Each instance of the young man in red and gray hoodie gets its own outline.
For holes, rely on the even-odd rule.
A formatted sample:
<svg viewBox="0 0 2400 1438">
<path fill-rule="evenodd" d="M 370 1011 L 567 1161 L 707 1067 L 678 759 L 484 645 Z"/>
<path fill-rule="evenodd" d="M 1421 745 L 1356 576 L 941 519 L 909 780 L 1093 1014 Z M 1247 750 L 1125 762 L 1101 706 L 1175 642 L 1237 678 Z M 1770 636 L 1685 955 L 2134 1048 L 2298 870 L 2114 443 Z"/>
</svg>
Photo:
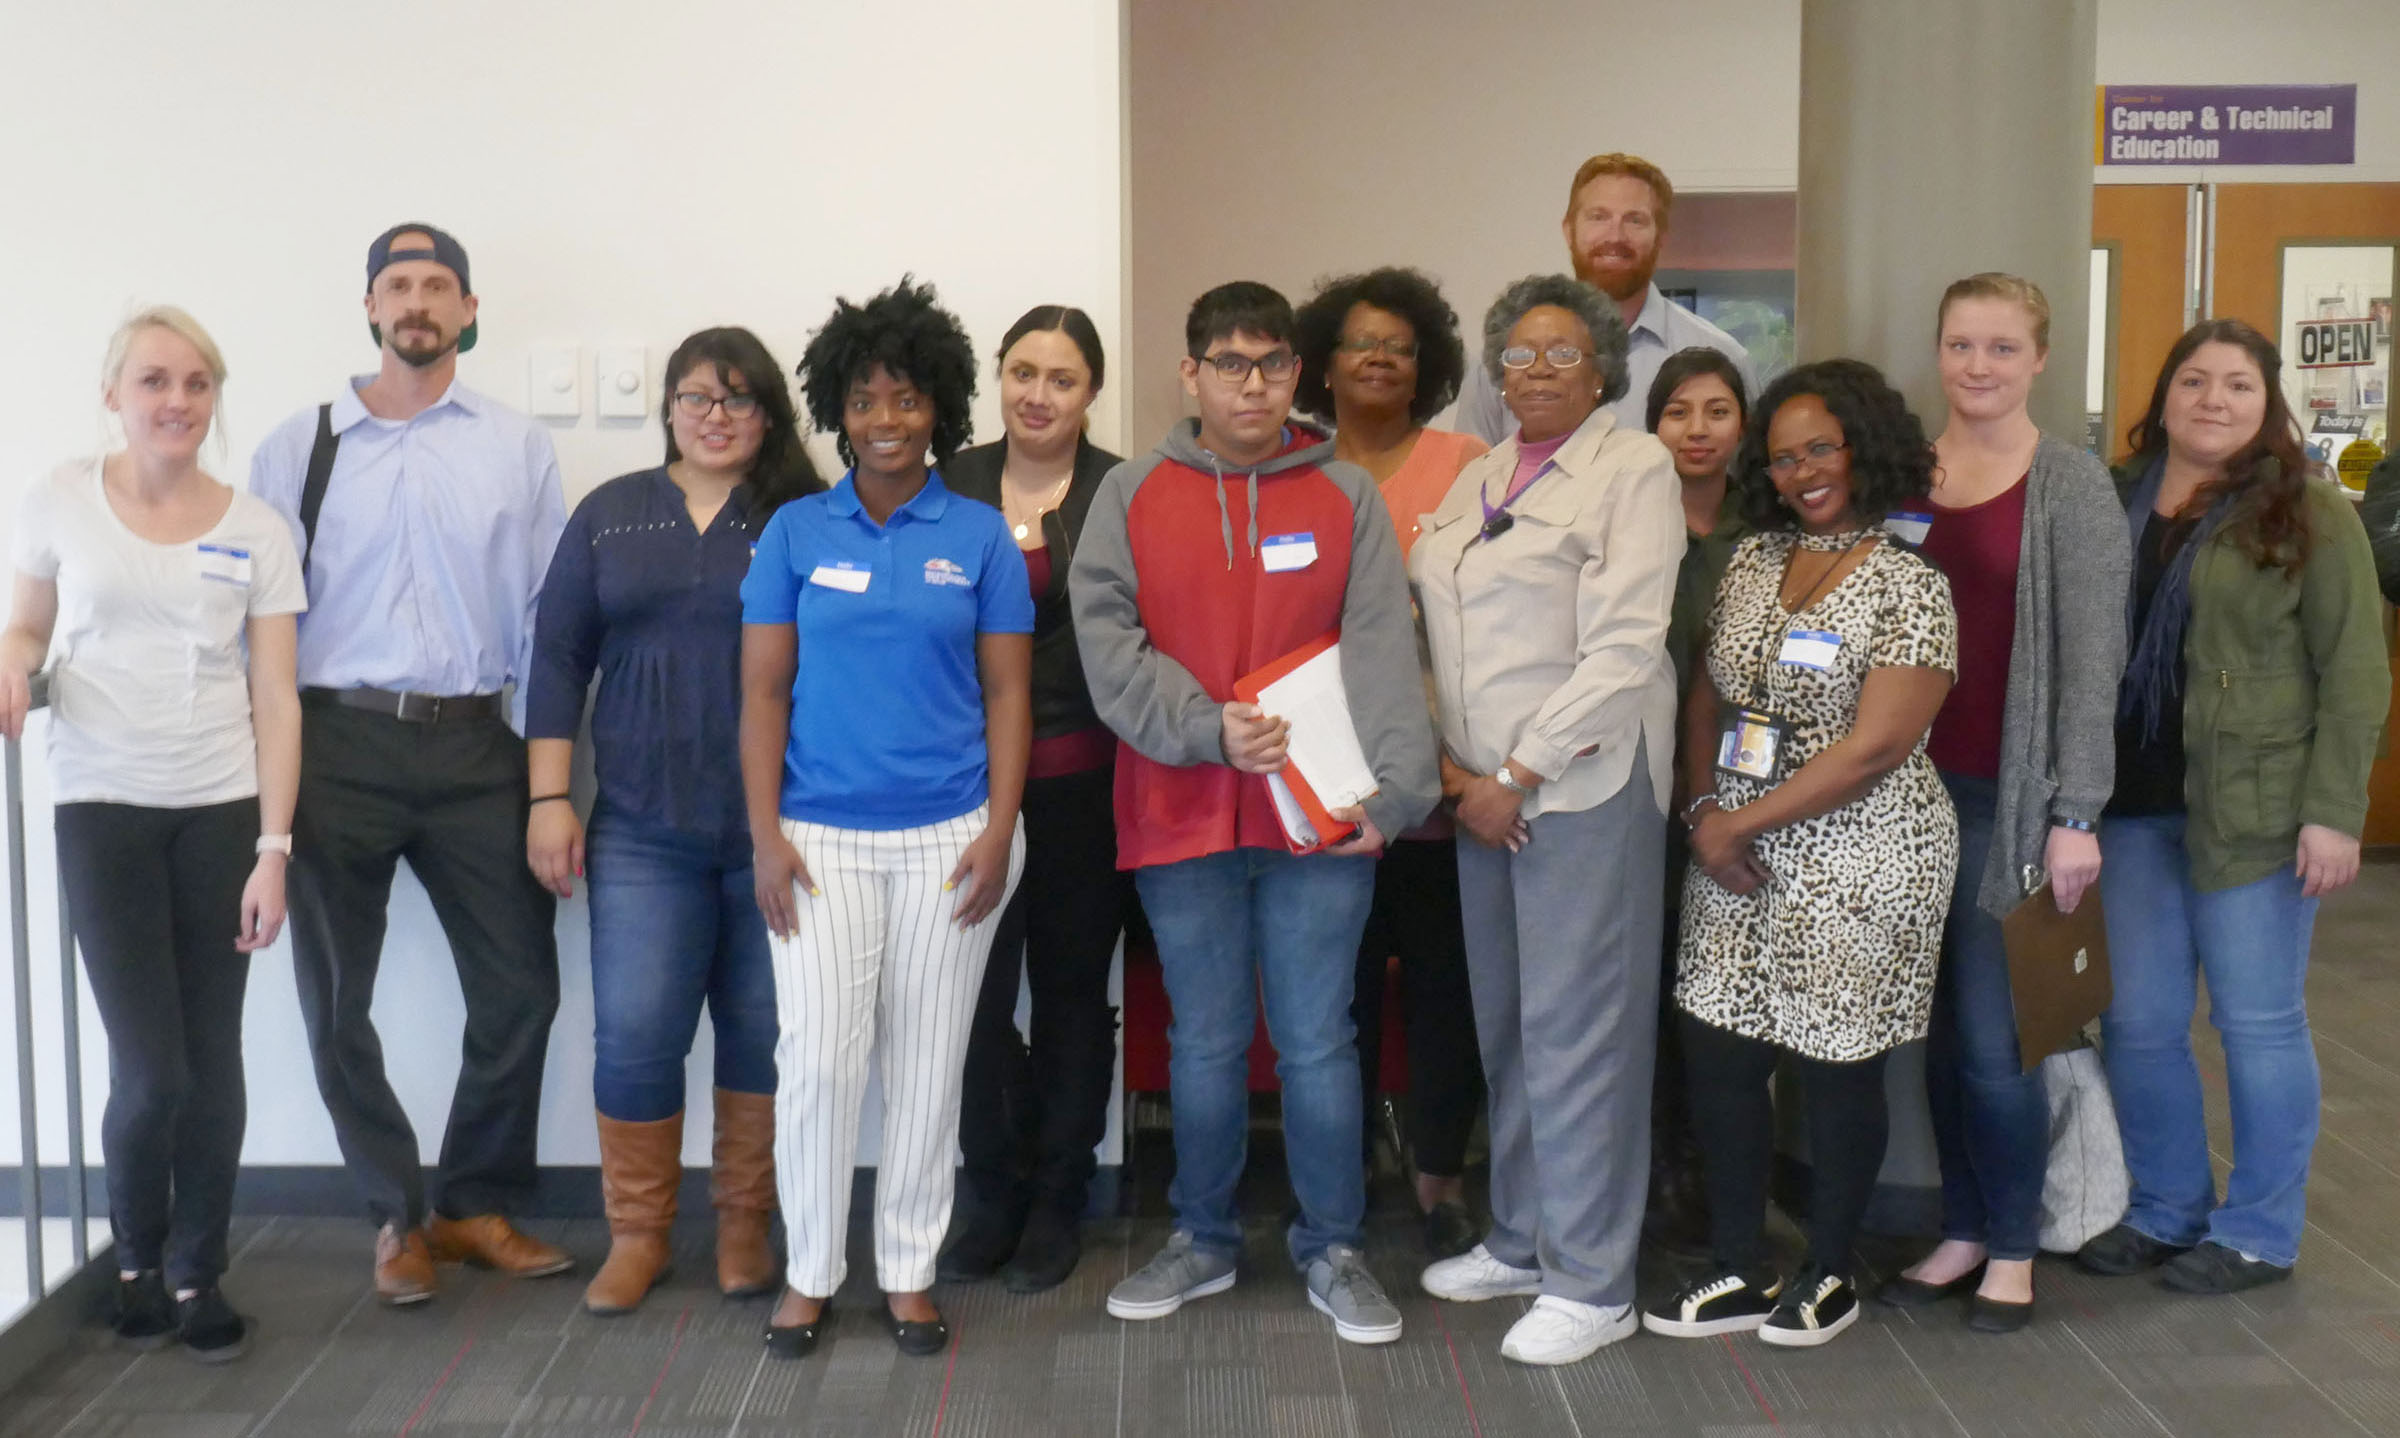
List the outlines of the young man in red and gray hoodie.
<svg viewBox="0 0 2400 1438">
<path fill-rule="evenodd" d="M 1278 1061 L 1290 1178 L 1302 1211 L 1288 1242 L 1315 1306 L 1353 1343 L 1392 1342 L 1402 1322 L 1359 1255 L 1365 1202 L 1361 1092 L 1350 1012 L 1354 957 L 1372 897 L 1374 857 L 1387 839 L 1423 819 L 1439 796 L 1434 733 L 1426 715 L 1405 573 L 1393 528 L 1370 475 L 1334 458 L 1330 437 L 1289 418 L 1298 369 L 1290 304 L 1269 286 L 1239 281 L 1202 294 L 1187 318 L 1183 384 L 1198 406 L 1151 455 L 1115 467 L 1095 495 L 1070 576 L 1077 637 L 1098 714 L 1121 739 L 1114 788 L 1120 867 L 1134 870 L 1173 1006 L 1171 1089 L 1177 1166 L 1171 1193 L 1178 1228 L 1162 1251 L 1111 1293 L 1108 1310 L 1122 1319 L 1154 1319 L 1233 1285 L 1241 1237 L 1234 1193 L 1246 1158 L 1248 1051 L 1260 989 Z M 1286 763 L 1287 723 L 1233 698 L 1236 680 L 1336 631 L 1350 712 L 1377 792 L 1334 816 L 1357 826 L 1353 837 L 1316 853 L 1292 853 L 1265 779 Z"/>
</svg>

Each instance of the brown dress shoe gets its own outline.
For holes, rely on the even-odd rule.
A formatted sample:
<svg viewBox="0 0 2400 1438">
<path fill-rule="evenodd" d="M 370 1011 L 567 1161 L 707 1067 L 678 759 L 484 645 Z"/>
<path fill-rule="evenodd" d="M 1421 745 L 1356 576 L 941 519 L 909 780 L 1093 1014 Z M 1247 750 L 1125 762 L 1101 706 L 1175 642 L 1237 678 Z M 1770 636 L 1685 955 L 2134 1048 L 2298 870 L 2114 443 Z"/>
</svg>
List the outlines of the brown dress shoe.
<svg viewBox="0 0 2400 1438">
<path fill-rule="evenodd" d="M 425 1234 L 419 1228 L 402 1229 L 397 1223 L 386 1224 L 378 1233 L 375 1255 L 374 1281 L 377 1300 L 388 1306 L 402 1306 L 430 1300 L 438 1290 L 436 1274 Z"/>
<path fill-rule="evenodd" d="M 504 1216 L 494 1213 L 459 1219 L 447 1218 L 437 1213 L 428 1216 L 423 1236 L 434 1261 L 459 1262 L 490 1268 L 519 1279 L 562 1273 L 573 1266 L 573 1258 L 562 1249 L 536 1239 L 515 1228 Z"/>
<path fill-rule="evenodd" d="M 720 1290 L 729 1297 L 752 1297 L 776 1292 L 780 1285 L 779 1265 L 769 1241 L 769 1222 L 776 1205 L 773 1147 L 775 1096 L 716 1089 L 711 1198 L 717 1217 L 716 1253 Z"/>
<path fill-rule="evenodd" d="M 683 1114 L 678 1113 L 664 1120 L 645 1122 L 620 1121 L 597 1115 L 604 1203 L 611 1237 L 609 1255 L 587 1288 L 584 1301 L 587 1310 L 598 1316 L 616 1316 L 633 1311 L 652 1287 L 667 1276 L 671 1257 L 670 1238 L 682 1173 Z"/>
</svg>

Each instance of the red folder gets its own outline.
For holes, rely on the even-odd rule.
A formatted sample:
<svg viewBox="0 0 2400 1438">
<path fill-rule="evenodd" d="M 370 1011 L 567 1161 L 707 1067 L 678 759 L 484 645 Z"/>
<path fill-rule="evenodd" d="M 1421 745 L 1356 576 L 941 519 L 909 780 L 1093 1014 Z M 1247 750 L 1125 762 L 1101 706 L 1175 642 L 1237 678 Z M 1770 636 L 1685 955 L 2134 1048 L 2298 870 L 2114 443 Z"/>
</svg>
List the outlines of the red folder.
<svg viewBox="0 0 2400 1438">
<path fill-rule="evenodd" d="M 1294 853 L 1310 853 L 1341 842 L 1357 832 L 1357 825 L 1333 818 L 1295 765 L 1288 764 L 1278 773 L 1319 838 L 1314 845 L 1304 845 L 1286 830 L 1287 843 Z M 1235 680 L 1234 696 L 1243 703 L 1258 704 L 1260 691 L 1336 645 L 1340 636 L 1336 630 L 1307 643 L 1251 673 Z"/>
</svg>

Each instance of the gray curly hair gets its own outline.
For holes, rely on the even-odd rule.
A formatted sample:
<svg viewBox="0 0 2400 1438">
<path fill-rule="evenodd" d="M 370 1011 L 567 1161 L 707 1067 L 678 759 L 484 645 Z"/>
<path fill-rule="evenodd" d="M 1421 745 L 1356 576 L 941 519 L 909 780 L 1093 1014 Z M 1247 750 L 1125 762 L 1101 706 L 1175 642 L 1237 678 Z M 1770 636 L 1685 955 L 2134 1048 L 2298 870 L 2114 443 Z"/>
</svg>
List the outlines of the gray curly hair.
<svg viewBox="0 0 2400 1438">
<path fill-rule="evenodd" d="M 1584 325 L 1592 340 L 1591 360 L 1605 375 L 1599 401 L 1604 407 L 1625 395 L 1630 388 L 1627 360 L 1629 336 L 1615 303 L 1595 286 L 1566 274 L 1530 275 L 1507 286 L 1487 311 L 1483 325 L 1482 360 L 1495 387 L 1505 383 L 1501 354 L 1515 325 L 1533 308 L 1552 305 L 1569 311 Z"/>
</svg>

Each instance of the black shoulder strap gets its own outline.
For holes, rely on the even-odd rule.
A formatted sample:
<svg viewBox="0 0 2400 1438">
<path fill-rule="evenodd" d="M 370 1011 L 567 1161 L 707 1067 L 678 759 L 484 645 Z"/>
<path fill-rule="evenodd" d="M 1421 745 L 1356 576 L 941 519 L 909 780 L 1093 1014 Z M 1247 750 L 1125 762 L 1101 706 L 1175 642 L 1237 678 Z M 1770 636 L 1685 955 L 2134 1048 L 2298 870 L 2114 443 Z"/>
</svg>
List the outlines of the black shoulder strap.
<svg viewBox="0 0 2400 1438">
<path fill-rule="evenodd" d="M 331 424 L 332 404 L 319 406 L 317 430 L 311 451 L 300 500 L 300 518 L 304 534 L 302 563 L 305 576 L 317 528 L 319 515 L 340 441 Z"/>
</svg>

